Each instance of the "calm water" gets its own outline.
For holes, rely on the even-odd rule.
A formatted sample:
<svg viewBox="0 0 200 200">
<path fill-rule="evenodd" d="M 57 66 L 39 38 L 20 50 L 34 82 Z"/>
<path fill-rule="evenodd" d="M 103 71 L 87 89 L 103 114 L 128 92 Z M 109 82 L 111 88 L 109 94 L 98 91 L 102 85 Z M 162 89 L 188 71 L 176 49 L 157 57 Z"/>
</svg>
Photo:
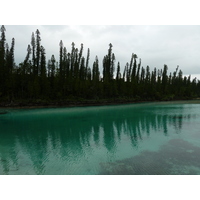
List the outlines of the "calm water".
<svg viewBox="0 0 200 200">
<path fill-rule="evenodd" d="M 0 109 L 0 174 L 58 174 L 65 175 L 102 174 L 200 174 L 200 102 L 191 101 L 191 102 L 149 103 L 112 106 L 68 108 L 23 109 L 8 109 L 6 115 L 3 109 Z"/>
</svg>

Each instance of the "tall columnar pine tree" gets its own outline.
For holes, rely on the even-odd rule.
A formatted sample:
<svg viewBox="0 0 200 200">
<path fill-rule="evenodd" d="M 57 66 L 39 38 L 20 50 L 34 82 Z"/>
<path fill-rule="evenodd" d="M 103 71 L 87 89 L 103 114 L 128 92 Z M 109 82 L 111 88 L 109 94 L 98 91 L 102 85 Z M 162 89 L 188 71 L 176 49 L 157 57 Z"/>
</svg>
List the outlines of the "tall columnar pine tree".
<svg viewBox="0 0 200 200">
<path fill-rule="evenodd" d="M 133 68 L 131 76 L 131 80 L 134 81 L 135 81 L 136 77 L 137 63 L 136 59 L 138 58 L 136 54 L 133 54 L 134 64 L 133 63 Z"/>
<path fill-rule="evenodd" d="M 36 46 L 34 33 L 33 31 L 31 38 L 32 53 L 32 61 L 33 69 L 33 73 L 36 77 L 37 74 L 36 65 L 36 59 L 35 52 Z"/>
<path fill-rule="evenodd" d="M 39 75 L 40 73 L 39 69 L 40 71 L 40 60 L 41 52 L 41 48 L 40 41 L 41 43 L 40 33 L 38 29 L 36 31 L 36 75 Z"/>
<path fill-rule="evenodd" d="M 42 78 L 46 77 L 46 54 L 45 56 L 46 52 L 45 54 L 45 49 L 42 45 L 40 48 L 41 50 L 41 54 L 40 69 L 40 75 Z"/>
<path fill-rule="evenodd" d="M 5 33 L 6 29 L 5 29 L 4 25 L 2 25 L 0 31 L 1 29 L 1 33 L 0 46 L 0 67 L 3 68 L 4 68 L 5 64 L 5 44 L 6 40 Z"/>
<path fill-rule="evenodd" d="M 56 62 L 56 60 L 54 56 L 55 55 L 52 55 L 50 60 L 48 62 L 48 77 L 53 78 L 51 77 L 55 77 Z"/>
<path fill-rule="evenodd" d="M 140 80 L 140 73 L 141 63 L 141 59 L 139 59 L 138 67 L 137 70 L 136 79 L 136 83 L 139 84 Z"/>
<path fill-rule="evenodd" d="M 46 64 L 46 56 L 45 49 L 42 45 L 40 48 L 41 50 L 41 54 L 40 58 L 41 56 L 40 65 L 40 81 L 41 91 L 41 95 L 46 96 L 44 97 L 48 96 L 49 92 L 49 85 L 47 79 Z"/>
<path fill-rule="evenodd" d="M 103 79 L 104 91 L 105 97 L 109 97 L 113 96 L 113 90 L 114 92 L 113 87 L 114 83 L 113 81 L 114 77 L 115 65 L 115 56 L 113 52 L 112 54 L 112 47 L 113 47 L 111 43 L 109 45 L 108 53 L 105 57 L 104 55 L 103 64 Z"/>
<path fill-rule="evenodd" d="M 8 71 L 9 75 L 11 75 L 13 71 L 14 67 L 14 50 L 15 40 L 16 39 L 12 38 L 11 49 L 10 47 L 8 58 L 6 61 L 7 63 Z"/>
<path fill-rule="evenodd" d="M 132 70 L 133 64 L 134 54 L 132 54 L 130 63 L 129 68 L 127 72 L 127 76 L 128 78 L 127 82 L 130 82 L 131 80 L 131 76 L 132 78 L 131 73 L 132 75 Z"/>
<path fill-rule="evenodd" d="M 77 81 L 79 73 L 79 69 L 78 56 L 78 48 L 76 48 L 75 51 L 75 56 L 74 69 L 74 78 L 77 83 Z"/>
<path fill-rule="evenodd" d="M 69 63 L 67 55 L 67 50 L 65 46 L 63 49 L 63 74 L 64 78 L 68 78 L 69 74 L 69 66 L 68 61 Z"/>
<path fill-rule="evenodd" d="M 27 50 L 27 54 L 24 60 L 24 64 L 25 66 L 28 62 L 30 58 L 31 51 L 31 47 L 32 46 L 28 45 Z"/>
<path fill-rule="evenodd" d="M 60 48 L 59 57 L 59 67 L 60 73 L 59 71 L 60 75 L 61 80 L 63 77 L 63 47 L 64 49 L 62 39 L 59 44 Z"/>
<path fill-rule="evenodd" d="M 85 67 L 86 69 L 85 64 L 85 59 L 83 56 L 81 59 L 80 70 L 79 74 L 79 78 L 82 83 L 85 81 L 85 71 L 86 73 Z"/>
<path fill-rule="evenodd" d="M 168 69 L 167 65 L 164 65 L 164 67 L 162 77 L 162 90 L 165 95 L 167 91 L 168 79 L 167 71 Z"/>
<path fill-rule="evenodd" d="M 96 55 L 95 60 L 93 64 L 92 74 L 92 78 L 94 85 L 97 85 L 98 84 L 100 79 L 99 64 L 98 58 Z"/>
<path fill-rule="evenodd" d="M 71 46 L 72 44 L 71 55 L 71 66 L 70 71 L 71 69 L 71 76 L 73 80 L 74 76 L 74 68 L 75 54 L 75 44 L 73 41 L 72 43 Z"/>
<path fill-rule="evenodd" d="M 86 81 L 87 79 L 87 75 L 89 67 L 90 51 L 89 47 L 88 49 L 87 52 L 86 65 L 86 69 L 85 67 L 86 73 L 85 71 L 86 77 Z"/>
<path fill-rule="evenodd" d="M 119 81 L 121 79 L 121 75 L 120 68 L 120 64 L 118 61 L 117 68 L 116 80 Z"/>
<path fill-rule="evenodd" d="M 115 65 L 114 67 L 115 57 L 114 53 L 112 53 L 112 47 L 113 47 L 111 43 L 109 45 L 108 53 L 105 57 L 104 55 L 103 64 L 103 76 L 104 82 L 108 82 L 108 83 L 113 79 L 114 75 Z"/>
<path fill-rule="evenodd" d="M 81 46 L 78 58 L 78 65 L 80 68 L 81 62 L 83 51 L 83 44 L 81 42 Z"/>
<path fill-rule="evenodd" d="M 3 94 L 5 90 L 5 44 L 6 40 L 5 33 L 6 29 L 5 29 L 4 25 L 2 25 L 0 30 L 1 32 L 0 47 L 0 96 L 3 95 Z"/>
</svg>

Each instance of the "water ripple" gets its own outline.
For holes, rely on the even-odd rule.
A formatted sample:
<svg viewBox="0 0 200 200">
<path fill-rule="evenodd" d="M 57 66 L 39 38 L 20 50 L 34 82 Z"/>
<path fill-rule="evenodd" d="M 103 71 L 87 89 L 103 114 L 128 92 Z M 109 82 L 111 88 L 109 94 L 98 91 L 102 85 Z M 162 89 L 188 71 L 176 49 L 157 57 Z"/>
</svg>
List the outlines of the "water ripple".
<svg viewBox="0 0 200 200">
<path fill-rule="evenodd" d="M 198 131 L 200 128 L 200 104 L 174 104 L 139 104 L 135 105 L 75 108 L 44 109 L 24 110 L 9 110 L 9 114 L 1 114 L 0 119 L 0 174 L 94 174 L 105 173 L 101 170 L 106 168 L 108 174 L 126 173 L 139 174 L 150 174 L 150 172 L 157 174 L 179 173 L 180 169 L 174 158 L 166 162 L 165 154 L 169 151 L 160 151 L 161 147 L 170 141 L 178 138 L 191 143 L 197 147 L 200 147 L 200 136 Z M 197 151 L 193 147 L 183 152 L 190 162 L 196 159 Z M 195 171 L 198 166 L 194 163 L 192 166 L 184 168 L 184 173 L 200 173 Z M 172 170 L 170 171 L 166 168 L 170 166 Z M 176 155 L 175 151 L 171 154 Z"/>
</svg>

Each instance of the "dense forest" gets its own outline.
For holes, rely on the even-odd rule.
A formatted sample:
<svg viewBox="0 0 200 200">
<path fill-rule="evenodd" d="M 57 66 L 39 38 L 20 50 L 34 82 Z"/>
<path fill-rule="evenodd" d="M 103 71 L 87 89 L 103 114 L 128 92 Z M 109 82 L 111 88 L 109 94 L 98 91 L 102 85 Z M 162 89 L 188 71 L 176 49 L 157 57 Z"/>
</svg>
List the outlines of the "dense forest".
<svg viewBox="0 0 200 200">
<path fill-rule="evenodd" d="M 67 49 L 61 40 L 58 47 L 59 51 L 58 62 L 53 54 L 49 60 L 46 59 L 45 49 L 41 44 L 41 36 L 39 30 L 32 33 L 30 43 L 27 48 L 27 52 L 23 61 L 16 66 L 14 56 L 15 40 L 13 37 L 10 47 L 6 42 L 6 29 L 2 24 L 1 28 L 0 49 L 0 105 L 25 105 L 31 103 L 35 103 L 47 105 L 52 103 L 83 102 L 108 102 L 122 102 L 167 100 L 190 99 L 200 97 L 200 81 L 196 79 L 191 80 L 190 76 L 183 76 L 183 72 L 177 67 L 174 72 L 168 73 L 168 69 L 167 65 L 160 69 L 155 68 L 151 71 L 149 66 L 143 67 L 141 64 L 141 59 L 138 59 L 137 55 L 133 53 L 129 61 L 121 70 L 120 62 L 116 63 L 115 53 L 113 53 L 112 44 L 109 44 L 107 53 L 100 63 L 97 56 L 90 67 L 90 49 L 87 49 L 87 54 L 86 59 L 83 55 L 83 44 L 81 44 L 80 49 L 76 48 L 73 41 L 71 45 L 71 51 L 67 53 Z M 100 69 L 103 69 L 101 74 Z"/>
</svg>

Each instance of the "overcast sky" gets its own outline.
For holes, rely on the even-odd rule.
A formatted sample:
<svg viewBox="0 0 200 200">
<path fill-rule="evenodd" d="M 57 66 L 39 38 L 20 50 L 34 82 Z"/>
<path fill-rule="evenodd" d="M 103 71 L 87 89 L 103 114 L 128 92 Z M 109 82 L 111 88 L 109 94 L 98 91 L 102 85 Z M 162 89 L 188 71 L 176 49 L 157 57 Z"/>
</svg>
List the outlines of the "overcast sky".
<svg viewBox="0 0 200 200">
<path fill-rule="evenodd" d="M 113 52 L 116 58 L 116 65 L 119 60 L 121 66 L 121 70 L 124 69 L 126 62 L 130 62 L 131 54 L 135 52 L 142 61 L 142 66 L 146 67 L 148 64 L 151 70 L 153 70 L 155 66 L 157 69 L 163 68 L 164 64 L 168 64 L 169 72 L 173 72 L 178 65 L 184 74 L 200 74 L 200 26 L 185 25 L 179 26 L 174 25 L 170 26 L 166 25 L 161 26 L 155 25 L 151 26 L 137 25 L 88 25 L 84 26 L 72 25 L 69 26 L 61 25 L 5 25 L 6 31 L 6 38 L 9 45 L 13 36 L 15 39 L 15 60 L 16 64 L 23 61 L 26 55 L 26 50 L 31 41 L 31 33 L 39 29 L 41 36 L 41 44 L 45 47 L 47 60 L 50 59 L 52 54 L 54 54 L 58 62 L 59 58 L 59 43 L 61 39 L 68 52 L 71 52 L 71 43 L 74 42 L 76 47 L 79 48 L 82 42 L 84 46 L 84 55 L 86 58 L 87 49 L 90 48 L 90 66 L 91 68 L 97 54 L 101 67 L 103 57 L 107 54 L 109 42 L 113 44 Z"/>
</svg>

